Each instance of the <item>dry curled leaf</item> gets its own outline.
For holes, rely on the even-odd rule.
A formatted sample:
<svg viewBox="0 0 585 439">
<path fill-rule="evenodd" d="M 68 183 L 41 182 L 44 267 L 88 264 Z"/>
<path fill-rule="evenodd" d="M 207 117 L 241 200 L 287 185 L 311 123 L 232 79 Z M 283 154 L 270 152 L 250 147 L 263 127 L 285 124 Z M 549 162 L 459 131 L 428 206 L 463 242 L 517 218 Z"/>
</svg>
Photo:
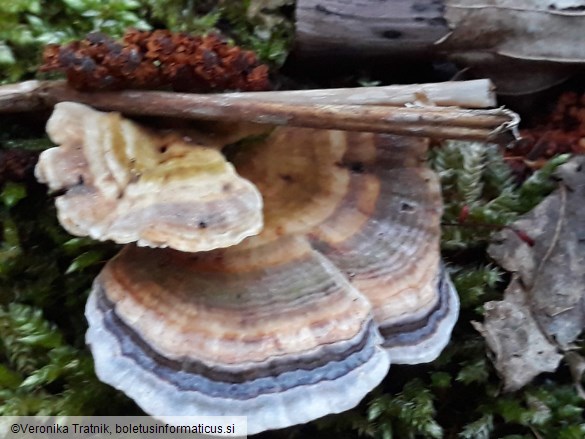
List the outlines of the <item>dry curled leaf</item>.
<svg viewBox="0 0 585 439">
<path fill-rule="evenodd" d="M 582 268 L 585 263 L 585 158 L 577 157 L 559 168 L 556 175 L 561 181 L 558 189 L 535 208 L 512 225 L 495 236 L 487 252 L 507 270 L 516 273 L 517 279 L 508 287 L 504 302 L 490 302 L 486 314 L 486 320 L 482 330 L 490 347 L 496 355 L 496 368 L 502 372 L 508 388 L 519 388 L 539 372 L 550 371 L 555 360 L 560 360 L 552 351 L 566 352 L 585 327 L 585 272 Z M 518 332 L 510 336 L 515 321 L 525 321 L 522 326 L 523 338 Z M 504 318 L 502 312 L 514 306 L 516 314 L 505 318 L 509 320 L 503 323 L 498 321 Z M 530 236 L 530 241 L 522 240 L 518 230 Z M 496 328 L 508 328 L 505 332 Z"/>
<path fill-rule="evenodd" d="M 527 301 L 526 292 L 518 279 L 514 279 L 506 291 L 504 301 L 493 301 L 485 304 L 485 324 L 473 322 L 474 326 L 484 337 L 495 357 L 495 367 L 503 378 L 505 391 L 513 391 L 521 388 L 542 372 L 553 372 L 557 368 L 562 356 L 554 345 L 550 343 L 540 330 L 530 311 Z"/>
<path fill-rule="evenodd" d="M 476 49 L 481 46 L 495 54 L 515 59 L 566 62 L 582 62 L 585 58 L 585 46 L 581 44 L 567 44 L 568 41 L 580 41 L 585 14 L 582 9 L 584 2 L 576 0 L 559 1 L 525 0 L 495 0 L 480 2 L 476 0 L 447 0 L 445 15 L 453 31 L 440 42 L 448 47 L 455 47 L 459 52 L 469 48 Z"/>
<path fill-rule="evenodd" d="M 525 94 L 548 88 L 567 78 L 572 72 L 570 63 L 577 63 L 585 61 L 585 45 L 570 43 L 582 40 L 582 31 L 585 21 L 584 2 L 579 0 L 552 1 L 532 0 L 448 0 L 445 6 L 445 17 L 452 31 L 437 43 L 439 50 L 450 53 L 454 58 L 495 79 L 499 93 L 510 94 Z"/>
</svg>

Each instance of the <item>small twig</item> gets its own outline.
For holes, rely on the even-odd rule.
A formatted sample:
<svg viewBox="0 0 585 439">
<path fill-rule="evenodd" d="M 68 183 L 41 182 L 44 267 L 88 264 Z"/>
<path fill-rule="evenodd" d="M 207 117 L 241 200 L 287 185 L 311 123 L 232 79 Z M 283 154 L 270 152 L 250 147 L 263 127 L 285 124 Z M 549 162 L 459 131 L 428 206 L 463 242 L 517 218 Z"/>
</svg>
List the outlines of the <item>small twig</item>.
<svg viewBox="0 0 585 439">
<path fill-rule="evenodd" d="M 41 96 L 42 87 L 42 83 L 38 81 L 27 81 L 19 83 L 0 86 L 0 113 L 33 111 L 45 108 L 47 105 L 43 100 Z"/>
<path fill-rule="evenodd" d="M 80 102 L 105 110 L 122 112 L 127 114 L 213 120 L 242 121 L 276 125 L 285 125 L 314 128 L 387 133 L 444 139 L 449 138 L 498 142 L 505 143 L 515 139 L 518 116 L 504 109 L 486 110 L 474 110 L 449 107 L 423 106 L 397 107 L 375 104 L 348 105 L 324 103 L 299 103 L 300 92 L 281 92 L 218 94 L 209 95 L 148 91 L 97 92 L 93 93 L 81 92 L 71 89 L 61 82 L 38 82 L 35 87 L 21 85 L 20 96 L 18 87 L 12 86 L 9 90 L 0 86 L 0 113 L 16 109 L 23 111 L 23 101 L 30 103 L 33 108 L 50 107 L 59 102 L 66 101 Z M 325 91 L 312 91 L 314 99 Z M 270 93 L 271 99 L 263 100 L 261 96 Z M 358 92 L 354 88 L 351 92 L 355 97 Z M 291 94 L 295 97 L 289 102 L 288 98 Z M 18 101 L 12 108 L 10 102 Z M 350 92 L 343 90 L 346 95 Z"/>
<path fill-rule="evenodd" d="M 529 426 L 529 428 L 531 431 L 531 432 L 535 438 L 536 439 L 543 439 L 543 438 L 533 426 Z"/>
</svg>

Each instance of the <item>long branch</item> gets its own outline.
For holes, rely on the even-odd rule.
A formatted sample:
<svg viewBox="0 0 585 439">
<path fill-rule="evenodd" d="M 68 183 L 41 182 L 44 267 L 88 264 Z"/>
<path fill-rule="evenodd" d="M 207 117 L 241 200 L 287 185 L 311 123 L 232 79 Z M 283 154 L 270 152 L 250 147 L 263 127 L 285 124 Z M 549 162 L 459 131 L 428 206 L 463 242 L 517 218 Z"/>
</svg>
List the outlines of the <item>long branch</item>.
<svg viewBox="0 0 585 439">
<path fill-rule="evenodd" d="M 277 125 L 287 125 L 326 129 L 380 132 L 423 137 L 482 140 L 506 142 L 513 139 L 517 116 L 508 110 L 474 110 L 449 107 L 423 106 L 399 107 L 380 105 L 379 95 L 373 106 L 367 93 L 361 95 L 361 105 L 348 105 L 332 103 L 344 101 L 341 96 L 353 96 L 353 103 L 362 89 L 347 90 L 340 89 L 336 92 L 324 93 L 330 97 L 323 99 L 324 91 L 217 94 L 205 95 L 154 91 L 80 92 L 67 87 L 65 83 L 48 81 L 0 87 L 0 112 L 19 111 L 49 107 L 61 101 L 81 102 L 104 110 L 119 111 L 128 114 L 214 120 L 243 121 Z M 263 100 L 262 95 L 269 97 Z"/>
</svg>

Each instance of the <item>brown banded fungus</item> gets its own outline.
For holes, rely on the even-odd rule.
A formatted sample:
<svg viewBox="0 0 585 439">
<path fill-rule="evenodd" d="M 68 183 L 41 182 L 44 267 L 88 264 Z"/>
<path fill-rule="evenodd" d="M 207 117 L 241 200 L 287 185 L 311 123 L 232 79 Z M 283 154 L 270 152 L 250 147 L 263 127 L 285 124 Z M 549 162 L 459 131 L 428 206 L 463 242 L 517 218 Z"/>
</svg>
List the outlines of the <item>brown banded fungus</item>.
<svg viewBox="0 0 585 439">
<path fill-rule="evenodd" d="M 93 353 L 99 378 L 131 396 L 146 412 L 158 418 L 180 415 L 248 415 L 248 434 L 288 426 L 352 408 L 384 378 L 390 362 L 415 364 L 434 360 L 447 343 L 458 314 L 458 297 L 440 261 L 439 244 L 442 204 L 438 178 L 425 165 L 426 140 L 362 133 L 278 127 L 266 138 L 225 152 L 242 180 L 261 193 L 263 202 L 263 229 L 235 245 L 201 252 L 184 252 L 184 248 L 170 249 L 142 248 L 130 243 L 106 265 L 96 280 L 85 311 L 90 325 L 86 339 Z M 73 116 L 60 132 L 71 130 L 78 140 L 69 143 L 85 149 Z M 46 175 L 59 161 L 39 165 L 38 175 Z M 197 191 L 191 191 L 191 203 L 201 202 Z M 72 160 L 69 170 L 79 173 Z M 64 167 L 59 178 L 67 179 Z"/>
<path fill-rule="evenodd" d="M 59 220 L 71 234 L 124 243 L 134 242 L 153 247 L 170 247 L 183 251 L 203 251 L 236 244 L 245 238 L 259 232 L 262 227 L 262 199 L 256 188 L 248 181 L 239 177 L 232 166 L 216 148 L 194 144 L 179 136 L 157 134 L 121 117 L 118 113 L 101 113 L 81 104 L 66 102 L 57 104 L 47 126 L 49 137 L 60 146 L 41 153 L 36 171 L 37 178 L 48 185 L 51 190 L 66 192 L 56 198 Z"/>
<path fill-rule="evenodd" d="M 291 128 L 276 129 L 266 141 L 232 156 L 232 160 L 241 175 L 254 183 L 262 193 L 264 201 L 265 226 L 260 235 L 244 241 L 243 246 L 292 234 L 305 234 L 315 249 L 329 259 L 372 304 L 375 319 L 384 338 L 383 346 L 387 349 L 394 363 L 415 364 L 435 360 L 449 340 L 452 328 L 458 315 L 458 297 L 441 265 L 439 248 L 442 201 L 438 178 L 426 165 L 427 140 L 407 137 L 348 132 Z"/>
<path fill-rule="evenodd" d="M 369 303 L 326 258 L 313 250 L 303 237 L 292 237 L 253 249 L 232 248 L 194 254 L 165 249 L 147 249 L 129 245 L 109 263 L 96 280 L 86 310 L 90 327 L 86 338 L 93 351 L 97 375 L 104 381 L 124 391 L 146 411 L 156 417 L 206 415 L 248 415 L 248 434 L 289 426 L 352 408 L 385 377 L 390 360 L 382 348 Z"/>
</svg>

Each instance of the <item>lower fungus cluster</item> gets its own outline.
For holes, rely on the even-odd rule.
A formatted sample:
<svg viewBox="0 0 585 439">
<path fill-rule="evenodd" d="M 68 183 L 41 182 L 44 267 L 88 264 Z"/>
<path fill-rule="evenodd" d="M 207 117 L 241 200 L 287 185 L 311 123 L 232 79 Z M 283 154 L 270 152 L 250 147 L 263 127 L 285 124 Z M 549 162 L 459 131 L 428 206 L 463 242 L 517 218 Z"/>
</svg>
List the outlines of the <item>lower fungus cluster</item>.
<svg viewBox="0 0 585 439">
<path fill-rule="evenodd" d="M 165 30 L 146 31 L 128 30 L 120 42 L 102 33 L 90 33 L 85 39 L 62 45 L 49 45 L 44 49 L 42 71 L 60 71 L 66 73 L 69 85 L 80 90 L 108 90 L 130 88 L 152 88 L 169 87 L 178 91 L 209 91 L 230 89 L 252 91 L 267 90 L 270 86 L 268 76 L 268 67 L 260 63 L 254 53 L 229 44 L 221 39 L 218 35 L 194 36 L 184 33 L 175 33 Z"/>
<path fill-rule="evenodd" d="M 60 221 L 71 233 L 128 244 L 108 262 L 94 282 L 85 310 L 89 325 L 86 340 L 91 348 L 98 378 L 131 396 L 148 414 L 171 423 L 173 416 L 248 416 L 248 434 L 291 426 L 352 408 L 386 376 L 390 363 L 415 364 L 434 361 L 448 342 L 459 311 L 459 298 L 442 265 L 439 246 L 442 202 L 438 176 L 425 165 L 428 140 L 366 133 L 279 127 L 250 147 L 234 151 L 228 164 L 217 148 L 177 141 L 161 152 L 162 137 L 114 114 L 101 113 L 79 104 L 59 103 L 48 124 L 48 135 L 61 146 L 42 152 L 35 175 L 53 190 L 66 192 L 55 199 Z"/>
</svg>

